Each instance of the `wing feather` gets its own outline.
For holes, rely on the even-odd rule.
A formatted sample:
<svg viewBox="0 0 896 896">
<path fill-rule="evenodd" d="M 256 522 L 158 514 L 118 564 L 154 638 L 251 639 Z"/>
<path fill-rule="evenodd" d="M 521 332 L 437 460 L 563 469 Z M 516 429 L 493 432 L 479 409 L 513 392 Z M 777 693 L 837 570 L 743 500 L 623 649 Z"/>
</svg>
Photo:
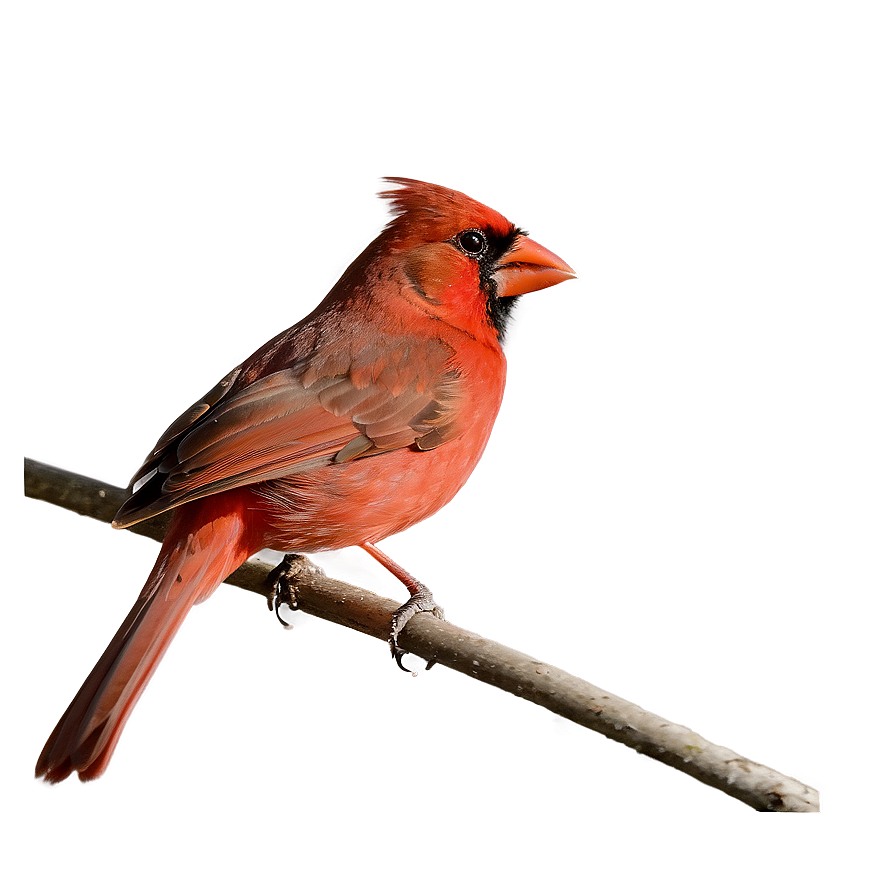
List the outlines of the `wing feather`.
<svg viewBox="0 0 896 896">
<path fill-rule="evenodd" d="M 305 472 L 328 464 L 352 462 L 369 455 L 413 446 L 423 438 L 427 449 L 448 440 L 460 401 L 459 374 L 451 368 L 451 351 L 439 340 L 405 340 L 391 345 L 369 342 L 354 354 L 342 346 L 337 352 L 318 344 L 310 355 L 274 370 L 254 369 L 250 360 L 221 381 L 168 428 L 131 482 L 138 485 L 119 511 L 113 525 L 124 527 L 186 502 L 235 487 Z"/>
</svg>

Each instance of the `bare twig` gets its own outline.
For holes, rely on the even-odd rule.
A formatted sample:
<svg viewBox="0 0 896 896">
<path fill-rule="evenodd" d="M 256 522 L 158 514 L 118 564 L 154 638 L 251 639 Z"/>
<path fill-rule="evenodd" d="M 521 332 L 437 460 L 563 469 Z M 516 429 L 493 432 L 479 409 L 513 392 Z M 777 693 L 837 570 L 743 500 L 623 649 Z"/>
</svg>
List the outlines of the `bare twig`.
<svg viewBox="0 0 896 896">
<path fill-rule="evenodd" d="M 556 667 L 423 613 L 413 618 L 402 635 L 402 645 L 424 659 L 441 664 L 537 704 L 679 770 L 738 799 L 759 811 L 818 812 L 818 792 L 811 787 L 708 741 L 688 728 L 672 723 Z M 294 596 L 304 611 L 386 641 L 389 637 L 392 614 L 398 605 L 373 593 L 327 577 L 311 567 L 300 578 Z M 123 489 L 27 459 L 25 463 L 25 494 L 108 523 L 128 493 Z M 232 575 L 226 582 L 269 597 L 272 566 L 251 559 Z M 134 527 L 132 531 L 161 540 L 169 520 L 162 517 Z"/>
</svg>

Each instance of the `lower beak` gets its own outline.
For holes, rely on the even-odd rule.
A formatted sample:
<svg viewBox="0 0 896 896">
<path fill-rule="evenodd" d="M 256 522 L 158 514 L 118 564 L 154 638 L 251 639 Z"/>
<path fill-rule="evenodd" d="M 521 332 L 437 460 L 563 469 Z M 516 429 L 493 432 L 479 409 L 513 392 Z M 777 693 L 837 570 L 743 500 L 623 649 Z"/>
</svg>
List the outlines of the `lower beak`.
<svg viewBox="0 0 896 896">
<path fill-rule="evenodd" d="M 494 276 L 497 286 L 497 297 L 512 297 L 546 288 L 576 276 L 572 268 L 556 255 L 530 238 L 519 234 L 510 250 L 501 257 Z"/>
</svg>

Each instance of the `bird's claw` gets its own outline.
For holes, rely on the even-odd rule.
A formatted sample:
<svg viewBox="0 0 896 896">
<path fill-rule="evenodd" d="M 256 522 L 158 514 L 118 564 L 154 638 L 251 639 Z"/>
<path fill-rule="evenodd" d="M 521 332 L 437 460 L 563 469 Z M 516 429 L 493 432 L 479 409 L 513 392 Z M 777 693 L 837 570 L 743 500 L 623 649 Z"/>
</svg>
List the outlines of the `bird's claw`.
<svg viewBox="0 0 896 896">
<path fill-rule="evenodd" d="M 324 574 L 322 569 L 313 564 L 304 554 L 286 554 L 280 564 L 272 570 L 270 577 L 271 589 L 267 602 L 269 610 L 274 611 L 277 619 L 285 629 L 289 630 L 293 626 L 280 616 L 280 607 L 284 605 L 291 611 L 296 611 L 300 609 L 298 594 L 300 580 L 304 577 Z"/>
<path fill-rule="evenodd" d="M 436 603 L 429 589 L 422 585 L 418 585 L 416 593 L 393 614 L 389 644 L 392 656 L 401 670 L 416 675 L 414 671 L 406 667 L 403 663 L 403 657 L 410 652 L 398 647 L 398 636 L 412 618 L 419 613 L 428 612 L 442 621 L 445 617 L 443 609 Z M 430 660 L 425 667 L 429 671 L 435 664 L 435 660 Z"/>
</svg>

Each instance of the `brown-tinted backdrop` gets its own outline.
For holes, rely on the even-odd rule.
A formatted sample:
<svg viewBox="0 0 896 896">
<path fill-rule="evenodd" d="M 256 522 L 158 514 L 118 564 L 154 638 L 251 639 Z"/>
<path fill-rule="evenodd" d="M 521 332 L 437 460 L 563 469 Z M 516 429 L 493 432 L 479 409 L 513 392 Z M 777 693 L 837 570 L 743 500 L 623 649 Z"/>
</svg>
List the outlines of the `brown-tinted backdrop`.
<svg viewBox="0 0 896 896">
<path fill-rule="evenodd" d="M 363 4 L 5 3 L 2 7 L 5 524 L 3 530 L 4 752 L 3 887 L 5 893 L 606 892 L 892 892 L 891 417 L 894 7 L 891 3 Z M 412 681 L 394 672 L 381 645 L 310 620 L 286 636 L 256 599 L 226 588 L 194 612 L 121 740 L 112 774 L 94 786 L 40 787 L 30 773 L 45 734 L 131 603 L 152 556 L 148 542 L 20 498 L 18 467 L 27 452 L 123 485 L 166 422 L 262 341 L 300 316 L 383 220 L 373 194 L 379 174 L 413 175 L 467 191 L 515 215 L 578 269 L 582 279 L 528 301 L 510 348 L 507 399 L 488 453 L 468 489 L 440 516 L 388 541 L 388 549 L 434 589 L 453 619 L 574 670 L 821 788 L 822 816 L 765 818 L 585 732 L 440 670 Z M 384 589 L 394 588 L 354 551 L 323 561 L 331 573 Z"/>
</svg>

